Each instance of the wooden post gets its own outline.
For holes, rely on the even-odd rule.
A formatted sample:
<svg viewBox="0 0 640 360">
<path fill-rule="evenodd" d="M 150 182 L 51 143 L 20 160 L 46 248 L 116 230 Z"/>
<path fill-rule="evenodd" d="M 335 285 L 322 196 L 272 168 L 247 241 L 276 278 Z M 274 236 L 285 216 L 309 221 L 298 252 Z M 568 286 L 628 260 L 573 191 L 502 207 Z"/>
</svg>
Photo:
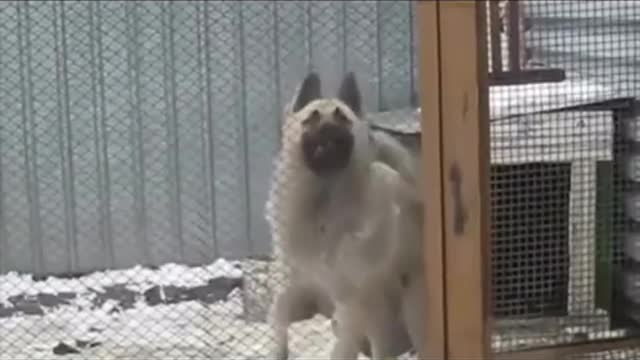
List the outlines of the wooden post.
<svg viewBox="0 0 640 360">
<path fill-rule="evenodd" d="M 428 337 L 427 342 L 430 346 L 430 359 L 488 359 L 490 349 L 488 316 L 489 312 L 489 169 L 490 164 L 489 141 L 486 34 L 486 3 L 473 1 L 418 2 L 421 31 L 420 84 L 422 115 L 422 136 L 425 182 L 425 196 L 427 203 L 425 241 L 425 267 L 428 293 L 427 304 Z"/>
<path fill-rule="evenodd" d="M 504 71 L 502 61 L 502 41 L 501 34 L 502 20 L 500 16 L 499 2 L 495 1 L 490 1 L 488 5 L 490 27 L 489 25 L 490 39 L 490 45 L 489 51 L 491 58 L 491 67 L 493 73 L 499 73 Z"/>
<path fill-rule="evenodd" d="M 507 30 L 509 47 L 509 70 L 517 73 L 522 70 L 522 57 L 521 57 L 523 48 L 521 43 L 523 32 L 521 25 L 521 15 L 520 4 L 516 1 L 510 1 L 506 3 L 507 9 Z"/>
<path fill-rule="evenodd" d="M 434 1 L 419 1 L 417 5 L 417 12 L 420 40 L 419 53 L 419 78 L 421 113 L 421 137 L 426 211 L 425 212 L 424 250 L 427 302 L 426 307 L 427 337 L 425 346 L 428 352 L 428 359 L 445 359 L 445 348 L 444 265 L 443 200 L 441 195 L 442 183 L 442 173 L 441 138 L 442 134 L 440 110 L 440 71 L 438 15 L 438 3 Z"/>
</svg>

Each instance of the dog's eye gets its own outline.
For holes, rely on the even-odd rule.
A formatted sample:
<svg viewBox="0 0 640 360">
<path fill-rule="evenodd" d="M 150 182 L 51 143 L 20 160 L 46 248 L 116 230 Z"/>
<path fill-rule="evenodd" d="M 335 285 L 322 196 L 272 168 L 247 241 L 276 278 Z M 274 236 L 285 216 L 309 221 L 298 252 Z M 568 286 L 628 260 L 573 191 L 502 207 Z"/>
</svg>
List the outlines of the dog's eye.
<svg viewBox="0 0 640 360">
<path fill-rule="evenodd" d="M 349 120 L 343 112 L 338 108 L 337 107 L 334 111 L 334 112 L 333 116 L 337 123 L 342 125 L 346 125 L 350 124 L 350 121 Z"/>
<path fill-rule="evenodd" d="M 302 124 L 305 126 L 312 126 L 318 123 L 320 119 L 320 114 L 318 110 L 314 110 L 307 118 L 302 121 Z"/>
</svg>

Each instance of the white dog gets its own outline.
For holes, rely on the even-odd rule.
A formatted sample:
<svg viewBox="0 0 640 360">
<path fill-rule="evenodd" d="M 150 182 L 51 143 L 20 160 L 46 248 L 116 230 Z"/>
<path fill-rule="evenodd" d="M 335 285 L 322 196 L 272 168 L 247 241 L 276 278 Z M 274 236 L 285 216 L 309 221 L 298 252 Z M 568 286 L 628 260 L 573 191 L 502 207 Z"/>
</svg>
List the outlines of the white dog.
<svg viewBox="0 0 640 360">
<path fill-rule="evenodd" d="M 355 358 L 359 350 L 377 359 L 401 354 L 410 349 L 412 342 L 420 356 L 424 332 L 422 266 L 422 201 L 416 186 L 419 176 L 415 172 L 415 158 L 393 138 L 381 132 L 373 132 L 361 118 L 360 93 L 354 76 L 350 73 L 344 78 L 337 98 L 322 98 L 319 78 L 312 72 L 303 82 L 292 107 L 285 116 L 282 145 L 276 164 L 267 208 L 268 218 L 274 237 L 276 258 L 289 268 L 287 283 L 274 302 L 271 315 L 276 337 L 276 359 L 288 359 L 287 329 L 291 323 L 309 318 L 317 313 L 335 318 L 337 341 L 332 353 L 332 359 Z"/>
</svg>

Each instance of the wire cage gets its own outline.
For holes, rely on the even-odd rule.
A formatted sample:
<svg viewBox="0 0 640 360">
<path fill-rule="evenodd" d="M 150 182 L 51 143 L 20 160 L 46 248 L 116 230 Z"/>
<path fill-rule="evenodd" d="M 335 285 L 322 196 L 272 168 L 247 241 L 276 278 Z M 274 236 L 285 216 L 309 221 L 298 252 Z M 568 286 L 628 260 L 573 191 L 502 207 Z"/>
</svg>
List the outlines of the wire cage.
<svg viewBox="0 0 640 360">
<path fill-rule="evenodd" d="M 635 325 L 628 321 L 632 316 L 634 286 L 627 265 L 632 267 L 632 253 L 623 249 L 632 249 L 633 219 L 628 204 L 632 190 L 633 134 L 628 129 L 635 126 L 638 89 L 634 71 L 628 65 L 627 51 L 632 47 L 633 19 L 638 16 L 638 2 L 557 2 L 534 1 L 518 4 L 521 21 L 532 25 L 522 34 L 530 61 L 540 71 L 554 67 L 565 72 L 565 78 L 512 88 L 507 97 L 500 94 L 505 87 L 492 92 L 491 113 L 502 107 L 510 108 L 505 115 L 491 120 L 492 162 L 502 154 L 515 164 L 502 166 L 491 174 L 493 305 L 497 328 L 504 328 L 504 335 L 493 345 L 495 350 L 522 349 L 629 336 L 634 333 Z M 498 139 L 509 136 L 509 142 L 503 146 L 497 145 Z"/>
<path fill-rule="evenodd" d="M 356 74 L 367 125 L 400 141 L 422 173 L 426 214 L 423 258 L 426 280 L 425 318 L 428 355 L 441 360 L 466 358 L 599 360 L 640 358 L 637 346 L 640 260 L 637 193 L 640 127 L 637 111 L 640 1 L 513 0 L 476 2 L 470 1 L 0 1 L 0 359 L 101 358 L 201 359 L 255 359 L 273 356 L 275 340 L 269 317 L 275 300 L 292 276 L 277 245 L 278 230 L 269 221 L 280 209 L 268 206 L 278 157 L 288 147 L 286 116 L 306 74 L 318 73 L 324 95 L 333 96 L 350 70 Z M 328 358 L 336 339 L 335 323 L 318 311 L 289 328 L 290 358 Z M 282 183 L 283 191 L 294 191 L 292 184 Z M 410 350 L 400 358 L 417 358 Z"/>
</svg>

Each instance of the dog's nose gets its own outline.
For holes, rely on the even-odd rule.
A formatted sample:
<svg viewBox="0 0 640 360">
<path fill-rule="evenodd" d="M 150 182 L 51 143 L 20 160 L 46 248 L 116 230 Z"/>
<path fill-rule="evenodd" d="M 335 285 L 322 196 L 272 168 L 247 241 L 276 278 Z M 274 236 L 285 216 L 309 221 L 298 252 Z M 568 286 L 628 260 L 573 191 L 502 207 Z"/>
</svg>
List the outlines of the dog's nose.
<svg viewBox="0 0 640 360">
<path fill-rule="evenodd" d="M 325 150 L 325 146 L 321 144 L 320 144 L 316 146 L 313 152 L 313 156 L 316 158 L 318 158 L 322 156 L 324 154 Z"/>
<path fill-rule="evenodd" d="M 325 142 L 317 145 L 314 150 L 314 157 L 318 158 L 324 155 L 328 152 L 332 151 L 335 147 L 335 145 L 334 141 L 330 140 L 329 140 Z"/>
</svg>

